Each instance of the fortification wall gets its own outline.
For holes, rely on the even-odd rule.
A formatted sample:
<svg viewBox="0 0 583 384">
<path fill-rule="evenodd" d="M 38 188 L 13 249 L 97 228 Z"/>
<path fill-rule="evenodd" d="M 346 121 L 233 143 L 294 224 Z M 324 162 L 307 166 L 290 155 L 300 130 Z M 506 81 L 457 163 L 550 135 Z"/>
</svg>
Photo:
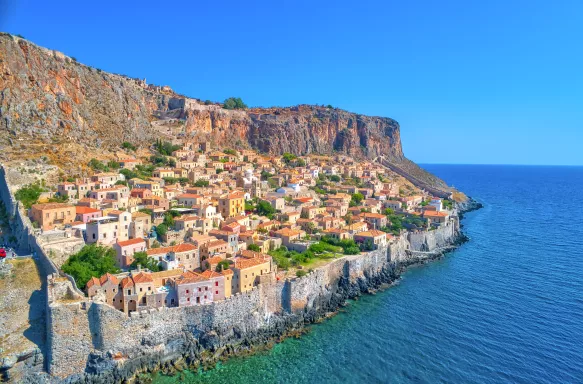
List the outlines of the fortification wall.
<svg viewBox="0 0 583 384">
<path fill-rule="evenodd" d="M 452 217 L 448 225 L 444 225 L 434 230 L 408 233 L 408 241 L 410 245 L 410 250 L 414 252 L 433 252 L 438 249 L 448 247 L 452 245 L 452 239 L 456 239 L 459 234 L 459 221 L 457 217 Z"/>
<path fill-rule="evenodd" d="M 226 351 L 231 353 L 250 349 L 255 344 L 265 343 L 337 309 L 347 299 L 372 290 L 396 278 L 399 267 L 434 257 L 457 241 L 459 230 L 457 221 L 453 221 L 449 226 L 424 233 L 404 234 L 394 240 L 390 246 L 360 255 L 340 257 L 302 277 L 278 281 L 271 275 L 265 276 L 259 286 L 244 294 L 237 294 L 226 300 L 201 306 L 174 308 L 165 308 L 134 313 L 128 316 L 106 304 L 85 299 L 72 303 L 60 301 L 56 296 L 63 296 L 63 288 L 49 290 L 49 366 L 52 377 L 65 378 L 85 371 L 84 376 L 72 376 L 84 380 L 93 377 L 116 382 L 129 378 L 135 372 L 160 366 L 166 362 L 176 362 L 187 356 L 191 361 L 214 360 Z M 70 284 L 69 296 L 76 291 L 67 279 L 60 278 L 59 284 Z"/>
</svg>

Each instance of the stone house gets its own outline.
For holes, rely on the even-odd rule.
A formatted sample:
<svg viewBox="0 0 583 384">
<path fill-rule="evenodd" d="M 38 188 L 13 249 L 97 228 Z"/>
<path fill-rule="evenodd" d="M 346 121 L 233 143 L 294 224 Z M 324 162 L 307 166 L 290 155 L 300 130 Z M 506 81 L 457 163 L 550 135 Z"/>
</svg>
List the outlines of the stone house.
<svg viewBox="0 0 583 384">
<path fill-rule="evenodd" d="M 179 205 L 187 207 L 194 207 L 192 206 L 203 204 L 205 200 L 205 198 L 201 195 L 186 193 L 187 194 L 182 194 L 177 196 L 176 198 L 178 202 L 178 206 Z"/>
<path fill-rule="evenodd" d="M 232 270 L 233 270 L 232 291 L 234 293 L 251 291 L 259 282 L 259 277 L 269 273 L 272 271 L 272 261 L 271 256 L 264 254 L 251 251 L 242 251 L 241 255 L 235 258 Z"/>
<path fill-rule="evenodd" d="M 111 211 L 123 213 L 116 216 L 109 216 L 93 219 L 86 224 L 86 241 L 88 244 L 97 243 L 105 245 L 113 245 L 115 242 L 120 241 L 128 240 L 129 236 L 129 229 L 131 221 L 131 216 L 128 212 L 116 211 Z M 120 223 L 120 217 L 122 220 Z"/>
<path fill-rule="evenodd" d="M 61 183 L 57 185 L 57 192 L 59 196 L 66 196 L 70 198 L 77 198 L 78 196 L 78 192 L 77 187 L 74 183 L 68 182 L 64 182 L 66 183 Z"/>
<path fill-rule="evenodd" d="M 241 190 L 223 195 L 219 199 L 219 206 L 218 204 L 219 211 L 224 218 L 230 217 L 234 217 L 244 212 L 244 205 L 245 203 L 244 198 L 244 194 Z"/>
<path fill-rule="evenodd" d="M 450 216 L 447 212 L 439 211 L 435 211 L 425 210 L 423 214 L 423 217 L 430 220 L 430 223 L 434 225 L 440 225 L 448 222 Z"/>
<path fill-rule="evenodd" d="M 233 272 L 229 269 L 221 272 L 219 272 L 212 270 L 208 269 L 199 274 L 204 278 L 210 281 L 213 293 L 213 301 L 218 301 L 223 300 L 231 296 L 231 288 Z"/>
<path fill-rule="evenodd" d="M 331 228 L 323 231 L 323 235 L 339 240 L 351 239 L 352 238 L 352 234 L 346 229 L 335 228 Z"/>
<path fill-rule="evenodd" d="M 162 197 L 156 196 L 150 196 L 152 197 L 144 198 L 142 200 L 143 204 L 148 206 L 152 206 L 163 209 L 165 211 L 169 210 L 170 208 L 170 203 L 168 199 Z"/>
<path fill-rule="evenodd" d="M 387 245 L 387 233 L 377 230 L 370 230 L 368 231 L 361 232 L 354 235 L 354 241 L 357 243 L 364 243 L 369 242 L 373 245 L 374 249 L 378 249 L 379 247 Z"/>
<path fill-rule="evenodd" d="M 133 255 L 137 252 L 145 252 L 147 248 L 146 243 L 142 238 L 136 238 L 123 241 L 119 241 L 114 244 L 113 247 L 116 252 L 116 258 L 118 266 L 122 269 L 126 269 L 130 267 L 134 260 Z"/>
<path fill-rule="evenodd" d="M 216 240 L 203 244 L 200 251 L 201 259 L 204 260 L 208 258 L 218 254 L 222 254 L 228 252 L 230 248 L 229 243 L 223 240 Z"/>
<path fill-rule="evenodd" d="M 364 212 L 359 215 L 363 220 L 369 224 L 369 228 L 371 227 L 374 229 L 379 229 L 387 226 L 387 218 L 384 214 L 374 213 Z"/>
<path fill-rule="evenodd" d="M 174 170 L 172 169 L 160 168 L 153 170 L 152 175 L 153 177 L 162 178 L 174 178 Z"/>
<path fill-rule="evenodd" d="M 402 204 L 400 201 L 396 200 L 386 200 L 383 204 L 384 208 L 388 208 L 393 210 L 394 211 L 400 211 L 402 206 Z"/>
<path fill-rule="evenodd" d="M 122 175 L 118 173 L 109 172 L 105 172 L 103 173 L 98 173 L 91 176 L 91 181 L 98 183 L 104 184 L 113 185 L 118 181 L 123 180 L 123 175 Z"/>
<path fill-rule="evenodd" d="M 295 230 L 287 228 L 282 229 L 275 232 L 275 236 L 282 239 L 282 244 L 287 247 L 289 247 L 292 242 L 297 241 L 304 237 L 305 236 L 305 232 L 299 230 Z"/>
<path fill-rule="evenodd" d="M 271 206 L 277 211 L 281 211 L 284 209 L 285 203 L 285 199 L 278 197 L 274 196 L 270 196 L 263 199 L 263 201 L 269 202 Z"/>
<path fill-rule="evenodd" d="M 72 205 L 64 203 L 45 203 L 43 204 L 33 204 L 29 212 L 29 216 L 31 220 L 38 223 L 43 230 L 50 230 L 58 226 L 63 226 L 67 224 L 70 224 L 75 221 L 76 215 L 76 208 Z"/>
<path fill-rule="evenodd" d="M 85 288 L 87 295 L 91 298 L 95 296 L 99 292 L 103 292 L 105 296 L 105 302 L 119 310 L 123 308 L 123 300 L 121 300 L 122 294 L 119 285 L 119 281 L 117 277 L 108 273 L 99 278 L 93 277 L 89 280 Z"/>
<path fill-rule="evenodd" d="M 208 279 L 199 274 L 189 271 L 187 271 L 179 278 L 174 281 L 178 299 L 178 305 L 181 307 L 208 304 L 212 302 L 214 298 L 214 294 L 212 282 Z"/>
<path fill-rule="evenodd" d="M 318 215 L 326 212 L 326 208 L 324 207 L 312 206 L 304 206 L 303 208 L 302 206 L 301 216 L 302 218 L 313 219 Z"/>
<path fill-rule="evenodd" d="M 148 198 L 152 196 L 152 191 L 148 189 L 142 188 L 133 188 L 130 193 L 130 196 L 139 198 L 143 200 L 144 198 Z"/>
<path fill-rule="evenodd" d="M 76 211 L 75 221 L 86 223 L 92 219 L 98 218 L 102 216 L 102 211 L 98 209 L 82 206 L 75 206 L 75 213 Z"/>
<path fill-rule="evenodd" d="M 132 221 L 130 225 L 129 236 L 131 238 L 140 238 L 146 236 L 150 233 L 151 227 L 152 226 L 151 215 L 141 212 L 135 212 L 131 213 Z"/>
</svg>

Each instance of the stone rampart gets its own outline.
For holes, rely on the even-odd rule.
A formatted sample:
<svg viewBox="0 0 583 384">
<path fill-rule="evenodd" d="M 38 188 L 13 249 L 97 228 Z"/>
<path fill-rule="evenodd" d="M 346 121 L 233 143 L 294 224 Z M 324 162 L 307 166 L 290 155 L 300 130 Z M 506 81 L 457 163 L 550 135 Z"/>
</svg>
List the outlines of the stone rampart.
<svg viewBox="0 0 583 384">
<path fill-rule="evenodd" d="M 235 295 L 228 299 L 201 306 L 156 309 L 133 313 L 129 317 L 107 304 L 80 297 L 74 283 L 62 276 L 49 279 L 48 298 L 48 369 L 53 378 L 96 383 L 122 381 L 130 378 L 137 372 L 159 368 L 180 361 L 196 362 L 215 361 L 223 354 L 232 354 L 252 349 L 253 345 L 264 344 L 338 309 L 347 299 L 375 289 L 397 278 L 400 267 L 435 257 L 456 243 L 460 235 L 458 219 L 445 226 L 428 232 L 404 233 L 393 240 L 389 246 L 358 255 L 340 257 L 300 278 L 292 278 L 278 282 L 273 275 L 264 276 L 259 285 L 249 292 Z"/>
</svg>

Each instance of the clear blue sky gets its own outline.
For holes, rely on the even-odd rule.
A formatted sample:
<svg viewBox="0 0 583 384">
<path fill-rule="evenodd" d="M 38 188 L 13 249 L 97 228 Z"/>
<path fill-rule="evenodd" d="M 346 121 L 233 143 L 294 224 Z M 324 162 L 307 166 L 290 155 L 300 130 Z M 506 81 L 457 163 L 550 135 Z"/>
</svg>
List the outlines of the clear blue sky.
<svg viewBox="0 0 583 384">
<path fill-rule="evenodd" d="M 0 30 L 22 35 L 37 44 L 62 51 L 84 63 L 109 71 L 147 78 L 148 82 L 169 85 L 180 93 L 199 98 L 221 101 L 230 96 L 240 96 L 247 104 L 255 106 L 292 105 L 303 103 L 331 104 L 358 113 L 392 117 L 400 122 L 405 155 L 420 163 L 583 164 L 583 0 L 407 1 L 185 1 L 183 5 L 176 1 L 57 1 L 0 0 Z"/>
</svg>

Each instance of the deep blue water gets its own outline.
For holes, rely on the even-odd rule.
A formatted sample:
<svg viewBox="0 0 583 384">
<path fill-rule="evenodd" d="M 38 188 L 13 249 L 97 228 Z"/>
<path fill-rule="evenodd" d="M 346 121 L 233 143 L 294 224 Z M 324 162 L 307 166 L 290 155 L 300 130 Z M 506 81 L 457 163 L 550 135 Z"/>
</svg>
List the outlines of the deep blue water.
<svg viewBox="0 0 583 384">
<path fill-rule="evenodd" d="M 367 296 L 350 304 L 345 312 L 321 324 L 312 326 L 310 333 L 299 339 L 289 339 L 267 352 L 247 358 L 237 358 L 199 375 L 189 373 L 182 378 L 157 377 L 156 383 L 230 383 L 237 382 L 262 383 L 583 383 L 583 167 L 462 166 L 442 165 L 426 165 L 427 169 L 486 205 L 484 209 L 468 214 L 462 224 L 471 241 L 439 261 L 409 270 L 397 286 L 373 296 Z"/>
</svg>

